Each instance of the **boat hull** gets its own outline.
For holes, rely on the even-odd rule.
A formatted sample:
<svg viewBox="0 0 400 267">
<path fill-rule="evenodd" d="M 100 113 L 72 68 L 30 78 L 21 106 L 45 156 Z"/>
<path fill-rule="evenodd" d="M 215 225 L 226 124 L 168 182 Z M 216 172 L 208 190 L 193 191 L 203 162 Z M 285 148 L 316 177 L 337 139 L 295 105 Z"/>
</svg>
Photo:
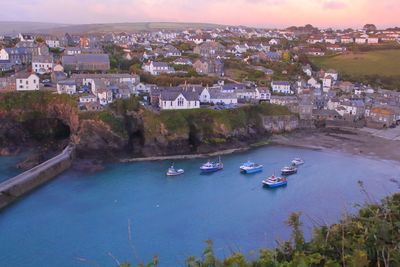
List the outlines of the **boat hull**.
<svg viewBox="0 0 400 267">
<path fill-rule="evenodd" d="M 200 168 L 201 172 L 204 173 L 210 173 L 219 171 L 223 169 L 224 168 Z"/>
<path fill-rule="evenodd" d="M 183 170 L 179 170 L 175 172 L 167 172 L 166 175 L 169 176 L 178 176 L 183 174 L 185 172 Z"/>
<path fill-rule="evenodd" d="M 282 187 L 287 185 L 287 182 L 281 182 L 272 184 L 264 182 L 263 183 L 263 184 L 265 187 L 272 188 Z"/>
<path fill-rule="evenodd" d="M 296 171 L 284 171 L 280 172 L 282 173 L 282 175 L 286 176 L 296 174 L 297 173 L 297 169 Z"/>
<path fill-rule="evenodd" d="M 260 172 L 262 172 L 263 168 L 261 167 L 257 168 L 255 168 L 249 169 L 240 168 L 241 170 L 241 172 L 248 174 Z"/>
</svg>

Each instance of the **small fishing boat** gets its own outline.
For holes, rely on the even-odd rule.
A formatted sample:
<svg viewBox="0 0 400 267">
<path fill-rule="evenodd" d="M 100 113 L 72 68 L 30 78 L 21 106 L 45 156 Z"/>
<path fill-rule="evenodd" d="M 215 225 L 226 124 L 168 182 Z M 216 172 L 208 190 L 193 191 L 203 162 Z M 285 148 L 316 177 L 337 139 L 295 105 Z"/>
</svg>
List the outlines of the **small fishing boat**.
<svg viewBox="0 0 400 267">
<path fill-rule="evenodd" d="M 200 168 L 200 169 L 202 173 L 206 173 L 215 172 L 223 169 L 223 164 L 220 157 L 219 156 L 219 160 L 215 162 L 208 161 L 208 162 L 203 164 Z"/>
<path fill-rule="evenodd" d="M 262 181 L 263 185 L 268 187 L 270 188 L 274 188 L 284 186 L 288 185 L 287 184 L 287 179 L 284 177 L 278 177 L 274 175 L 273 175 Z"/>
<path fill-rule="evenodd" d="M 289 175 L 297 173 L 297 167 L 293 166 L 286 166 L 282 168 L 281 171 L 282 175 Z"/>
<path fill-rule="evenodd" d="M 292 160 L 292 164 L 296 166 L 304 164 L 304 160 L 303 160 L 300 158 L 296 158 Z"/>
<path fill-rule="evenodd" d="M 174 164 L 172 164 L 170 168 L 168 170 L 166 174 L 168 176 L 176 176 L 180 175 L 184 173 L 184 170 L 182 169 L 176 169 L 174 168 Z"/>
<path fill-rule="evenodd" d="M 244 163 L 240 166 L 240 170 L 244 173 L 248 173 L 246 174 L 260 172 L 263 170 L 263 165 L 259 164 L 249 161 L 248 161 Z"/>
</svg>

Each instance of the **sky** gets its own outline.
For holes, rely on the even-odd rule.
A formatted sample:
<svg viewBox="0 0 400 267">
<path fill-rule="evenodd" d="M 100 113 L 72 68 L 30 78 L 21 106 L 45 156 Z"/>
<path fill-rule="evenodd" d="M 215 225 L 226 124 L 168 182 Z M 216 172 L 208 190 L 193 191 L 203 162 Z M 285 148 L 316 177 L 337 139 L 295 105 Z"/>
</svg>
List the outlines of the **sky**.
<svg viewBox="0 0 400 267">
<path fill-rule="evenodd" d="M 399 0 L 195 0 L 69 0 L 65 1 L 49 0 L 17 0 L 9 1 L 2 2 L 0 13 L 0 21 L 27 21 L 65 23 L 70 24 L 103 23 L 134 22 L 204 22 L 231 25 L 240 25 L 270 27 L 283 27 L 295 25 L 304 25 L 309 23 L 319 27 L 331 27 L 335 28 L 360 27 L 367 23 L 373 23 L 380 27 L 398 26 L 400 22 L 399 14 L 400 10 Z"/>
</svg>

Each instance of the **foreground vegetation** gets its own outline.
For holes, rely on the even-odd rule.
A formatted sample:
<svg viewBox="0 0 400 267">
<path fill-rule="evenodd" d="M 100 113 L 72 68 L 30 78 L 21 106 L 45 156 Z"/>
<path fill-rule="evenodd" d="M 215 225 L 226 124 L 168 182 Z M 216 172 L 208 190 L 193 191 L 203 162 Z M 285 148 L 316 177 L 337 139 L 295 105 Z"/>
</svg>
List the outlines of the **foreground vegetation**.
<svg viewBox="0 0 400 267">
<path fill-rule="evenodd" d="M 386 87 L 389 89 L 400 89 L 400 49 L 393 49 L 391 50 L 380 50 L 357 53 L 350 53 L 330 56 L 318 57 L 311 57 L 310 60 L 316 67 L 327 69 L 331 68 L 335 69 L 341 73 L 343 79 L 347 79 L 356 82 L 361 82 L 378 86 Z"/>
<path fill-rule="evenodd" d="M 216 257 L 213 250 L 212 241 L 207 241 L 201 260 L 190 256 L 186 261 L 186 266 L 191 267 L 279 267 L 306 267 L 310 266 L 321 267 L 338 267 L 342 266 L 361 267 L 377 266 L 379 267 L 400 266 L 400 193 L 384 199 L 380 204 L 369 204 L 359 210 L 358 214 L 345 216 L 339 223 L 329 226 L 322 226 L 314 229 L 314 234 L 310 241 L 306 242 L 302 230 L 302 224 L 300 220 L 300 213 L 293 213 L 286 222 L 292 229 L 291 239 L 281 244 L 275 249 L 264 249 L 260 250 L 258 259 L 249 261 L 240 253 L 234 253 L 225 259 L 221 260 Z M 156 256 L 148 266 L 158 266 L 158 260 Z M 120 266 L 129 267 L 129 264 L 125 263 Z"/>
</svg>

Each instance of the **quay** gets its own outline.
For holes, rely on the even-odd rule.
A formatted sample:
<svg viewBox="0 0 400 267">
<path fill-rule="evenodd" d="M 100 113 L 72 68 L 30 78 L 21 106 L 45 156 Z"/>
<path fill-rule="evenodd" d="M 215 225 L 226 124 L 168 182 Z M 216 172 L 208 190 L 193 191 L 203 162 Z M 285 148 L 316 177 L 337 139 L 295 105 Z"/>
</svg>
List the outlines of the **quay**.
<svg viewBox="0 0 400 267">
<path fill-rule="evenodd" d="M 29 192 L 52 179 L 66 170 L 69 169 L 73 161 L 75 148 L 74 145 L 68 145 L 60 154 L 36 166 L 31 169 L 20 174 L 1 183 L 0 184 L 0 210 L 4 208 Z"/>
</svg>

